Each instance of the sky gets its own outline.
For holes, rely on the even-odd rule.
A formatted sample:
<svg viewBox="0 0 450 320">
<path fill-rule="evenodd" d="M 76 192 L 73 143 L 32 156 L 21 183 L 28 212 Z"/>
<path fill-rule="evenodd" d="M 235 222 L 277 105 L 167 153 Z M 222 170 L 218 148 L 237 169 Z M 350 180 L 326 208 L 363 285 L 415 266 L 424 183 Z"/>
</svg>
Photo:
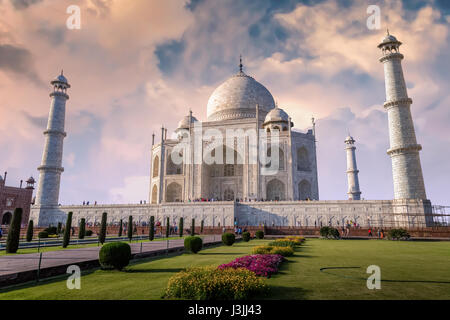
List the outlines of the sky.
<svg viewBox="0 0 450 320">
<path fill-rule="evenodd" d="M 311 127 L 311 117 L 316 118 L 319 194 L 321 200 L 345 200 L 347 196 L 345 138 L 349 132 L 356 140 L 356 152 L 362 197 L 366 199 L 393 199 L 391 163 L 386 151 L 389 147 L 387 115 L 382 106 L 385 100 L 383 66 L 377 61 L 381 54 L 377 46 L 386 33 L 386 28 L 402 42 L 403 64 L 418 142 L 422 145 L 421 159 L 427 195 L 433 204 L 449 205 L 450 160 L 450 32 L 450 1 L 442 0 L 327 1 L 261 0 L 18 0 L 0 0 L 0 172 L 8 171 L 7 184 L 15 186 L 32 175 L 37 179 L 43 149 L 45 128 L 50 104 L 51 80 L 63 70 L 71 85 L 66 114 L 66 130 L 60 198 L 62 204 L 79 204 L 85 201 L 104 203 L 134 203 L 148 199 L 151 137 L 154 132 L 158 143 L 162 124 L 171 132 L 190 108 L 199 120 L 206 120 L 207 100 L 216 87 L 238 71 L 239 55 L 243 55 L 244 71 L 268 88 L 278 103 L 292 118 L 296 129 L 305 132 Z M 70 5 L 80 6 L 81 29 L 67 29 L 66 22 L 70 15 L 66 11 Z M 380 7 L 380 30 L 370 30 L 367 26 L 369 4 Z"/>
</svg>

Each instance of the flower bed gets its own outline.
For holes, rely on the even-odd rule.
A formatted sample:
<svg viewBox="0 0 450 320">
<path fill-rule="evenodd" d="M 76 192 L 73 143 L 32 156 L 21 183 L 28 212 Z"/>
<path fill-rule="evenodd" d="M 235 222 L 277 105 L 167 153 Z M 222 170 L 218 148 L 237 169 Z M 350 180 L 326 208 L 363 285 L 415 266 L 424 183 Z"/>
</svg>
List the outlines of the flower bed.
<svg viewBox="0 0 450 320">
<path fill-rule="evenodd" d="M 276 254 L 257 254 L 255 255 L 251 255 L 238 258 L 227 264 L 222 264 L 217 268 L 222 270 L 230 268 L 236 269 L 240 268 L 244 268 L 251 271 L 259 276 L 270 277 L 270 275 L 278 272 L 278 267 L 280 263 L 284 260 L 283 256 Z"/>
<path fill-rule="evenodd" d="M 257 246 L 259 247 L 254 247 L 252 251 L 253 254 L 278 254 L 283 256 L 284 257 L 292 256 L 294 253 L 294 249 L 291 247 L 268 246 L 267 246 Z"/>
<path fill-rule="evenodd" d="M 241 268 L 236 269 L 232 268 L 228 268 L 220 269 L 214 266 L 204 267 L 191 268 L 180 272 L 170 278 L 166 289 L 165 298 L 176 298 L 200 300 L 237 300 L 248 299 L 255 295 L 265 293 L 267 289 L 264 279 L 257 277 L 252 271 Z"/>
</svg>

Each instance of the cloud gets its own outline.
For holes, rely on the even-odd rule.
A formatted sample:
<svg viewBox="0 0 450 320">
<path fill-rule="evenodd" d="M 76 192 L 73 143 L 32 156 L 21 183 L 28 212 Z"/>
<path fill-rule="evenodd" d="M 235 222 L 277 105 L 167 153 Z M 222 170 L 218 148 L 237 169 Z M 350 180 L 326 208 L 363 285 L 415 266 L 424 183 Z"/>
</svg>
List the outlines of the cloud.
<svg viewBox="0 0 450 320">
<path fill-rule="evenodd" d="M 14 8 L 18 10 L 22 10 L 27 8 L 32 5 L 35 4 L 42 2 L 42 0 L 10 0 L 10 1 Z"/>
<path fill-rule="evenodd" d="M 32 56 L 30 52 L 26 49 L 17 47 L 7 44 L 2 44 L 4 45 L 0 45 L 0 69 L 9 72 L 26 77 L 27 78 L 36 84 L 42 85 L 42 82 L 39 78 L 34 70 Z"/>
</svg>

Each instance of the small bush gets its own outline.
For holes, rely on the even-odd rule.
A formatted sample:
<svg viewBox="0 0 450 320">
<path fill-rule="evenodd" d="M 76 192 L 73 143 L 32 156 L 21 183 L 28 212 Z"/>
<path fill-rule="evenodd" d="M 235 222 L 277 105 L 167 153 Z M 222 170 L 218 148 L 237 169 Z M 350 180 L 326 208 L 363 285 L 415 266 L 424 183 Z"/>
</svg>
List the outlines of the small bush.
<svg viewBox="0 0 450 320">
<path fill-rule="evenodd" d="M 85 235 L 88 236 L 92 236 L 93 235 L 93 231 L 91 230 L 86 230 Z"/>
<path fill-rule="evenodd" d="M 255 232 L 255 237 L 258 239 L 263 239 L 264 237 L 264 232 L 261 230 L 259 230 Z"/>
<path fill-rule="evenodd" d="M 303 243 L 305 240 L 305 238 L 301 236 L 287 236 L 282 239 L 286 240 L 293 241 L 297 244 L 299 245 Z"/>
<path fill-rule="evenodd" d="M 126 243 L 122 242 L 114 242 L 110 243 L 104 244 L 99 253 L 99 261 L 102 269 L 114 269 L 121 270 L 128 265 L 131 258 L 131 250 L 130 246 Z"/>
<path fill-rule="evenodd" d="M 231 233 L 224 233 L 222 236 L 222 241 L 225 245 L 230 246 L 232 246 L 235 241 L 235 235 Z"/>
<path fill-rule="evenodd" d="M 252 253 L 255 254 L 277 254 L 281 255 L 285 257 L 291 256 L 294 254 L 294 250 L 292 247 L 288 247 L 268 246 L 259 246 L 254 248 L 253 247 Z"/>
<path fill-rule="evenodd" d="M 340 237 L 339 231 L 335 228 L 327 226 L 323 226 L 325 227 L 321 227 L 319 232 L 322 237 L 329 239 L 339 239 Z"/>
<path fill-rule="evenodd" d="M 46 231 L 49 235 L 55 234 L 58 234 L 57 229 L 57 227 L 51 226 L 52 227 L 48 227 L 42 231 Z"/>
<path fill-rule="evenodd" d="M 391 240 L 407 240 L 410 238 L 410 234 L 405 229 L 401 228 L 397 229 L 393 229 L 389 230 L 388 235 L 388 239 Z"/>
<path fill-rule="evenodd" d="M 242 235 L 242 239 L 246 242 L 250 241 L 250 239 L 251 237 L 249 232 L 243 232 Z"/>
<path fill-rule="evenodd" d="M 186 250 L 192 252 L 192 253 L 196 253 L 200 251 L 202 248 L 203 242 L 201 238 L 197 236 L 189 236 L 185 238 L 184 242 L 184 246 Z"/>
<path fill-rule="evenodd" d="M 44 231 L 42 231 L 38 233 L 38 238 L 42 238 L 41 239 L 45 238 L 49 238 L 49 236 L 48 232 Z"/>
<path fill-rule="evenodd" d="M 221 270 L 214 266 L 204 267 L 191 268 L 180 272 L 169 279 L 165 295 L 165 298 L 175 298 L 199 300 L 243 300 L 248 299 L 257 294 L 261 294 L 267 292 L 267 286 L 264 281 L 264 278 L 257 277 L 253 272 L 242 268 L 236 269 L 232 268 L 228 268 Z"/>
</svg>

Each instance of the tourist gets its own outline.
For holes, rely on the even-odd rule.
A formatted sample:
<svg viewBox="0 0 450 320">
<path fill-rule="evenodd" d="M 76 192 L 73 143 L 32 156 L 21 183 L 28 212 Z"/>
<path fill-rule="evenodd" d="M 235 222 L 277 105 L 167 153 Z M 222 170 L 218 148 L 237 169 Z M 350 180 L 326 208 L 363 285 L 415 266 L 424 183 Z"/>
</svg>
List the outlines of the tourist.
<svg viewBox="0 0 450 320">
<path fill-rule="evenodd" d="M 377 237 L 380 238 L 380 230 L 378 227 L 377 232 Z"/>
<path fill-rule="evenodd" d="M 0 240 L 2 238 L 3 234 L 2 228 L 0 226 Z"/>
<path fill-rule="evenodd" d="M 372 237 L 372 230 L 369 226 L 368 232 L 368 236 L 371 237 Z"/>
</svg>

